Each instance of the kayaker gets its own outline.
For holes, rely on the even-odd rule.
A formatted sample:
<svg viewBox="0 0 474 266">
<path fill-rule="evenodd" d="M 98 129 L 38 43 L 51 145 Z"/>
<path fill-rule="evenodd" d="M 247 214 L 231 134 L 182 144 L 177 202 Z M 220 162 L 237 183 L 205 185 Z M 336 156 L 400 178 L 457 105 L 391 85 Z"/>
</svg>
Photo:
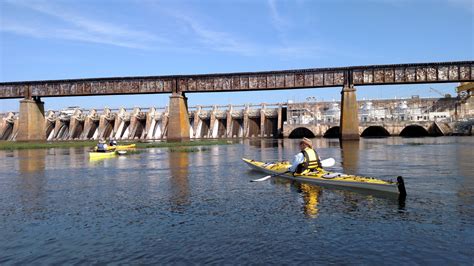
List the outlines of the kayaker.
<svg viewBox="0 0 474 266">
<path fill-rule="evenodd" d="M 99 139 L 99 143 L 97 144 L 96 151 L 99 152 L 106 152 L 107 150 L 107 145 L 104 139 L 100 138 L 102 139 Z"/>
<path fill-rule="evenodd" d="M 292 164 L 292 166 L 287 170 L 293 173 L 293 175 L 298 174 L 304 174 L 309 172 L 313 172 L 317 171 L 322 168 L 317 152 L 313 149 L 313 145 L 310 139 L 304 137 L 299 144 L 301 150 L 302 151 L 295 155 Z"/>
<path fill-rule="evenodd" d="M 110 138 L 110 140 L 109 145 L 113 147 L 117 146 L 117 140 L 116 142 L 115 138 Z"/>
</svg>

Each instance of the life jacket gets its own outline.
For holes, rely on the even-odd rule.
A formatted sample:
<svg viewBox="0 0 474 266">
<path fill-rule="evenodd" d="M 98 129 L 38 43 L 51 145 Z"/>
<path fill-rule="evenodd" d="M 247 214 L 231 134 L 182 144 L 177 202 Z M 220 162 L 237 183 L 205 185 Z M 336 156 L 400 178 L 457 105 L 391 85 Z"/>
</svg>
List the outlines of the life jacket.
<svg viewBox="0 0 474 266">
<path fill-rule="evenodd" d="M 314 149 L 306 147 L 302 152 L 304 156 L 304 162 L 298 165 L 297 170 L 296 168 L 296 173 L 301 174 L 318 170 L 318 168 L 321 168 L 321 164 L 319 158 L 319 157 Z"/>
</svg>

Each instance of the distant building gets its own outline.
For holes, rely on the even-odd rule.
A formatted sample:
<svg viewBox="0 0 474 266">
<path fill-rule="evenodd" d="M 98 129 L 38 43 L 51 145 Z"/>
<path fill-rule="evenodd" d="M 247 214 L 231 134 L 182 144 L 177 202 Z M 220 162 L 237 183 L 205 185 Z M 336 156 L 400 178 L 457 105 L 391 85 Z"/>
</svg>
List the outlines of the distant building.
<svg viewBox="0 0 474 266">
<path fill-rule="evenodd" d="M 338 103 L 332 103 L 328 109 L 322 114 L 322 120 L 325 122 L 330 122 L 328 123 L 335 122 L 336 122 L 340 120 L 341 111 Z"/>
<path fill-rule="evenodd" d="M 474 90 L 474 82 L 465 82 L 460 84 L 456 89 L 459 99 L 459 104 L 457 110 L 457 118 L 460 119 L 465 120 L 470 119 L 474 119 L 474 98 L 472 97 Z"/>
<path fill-rule="evenodd" d="M 372 102 L 368 101 L 367 101 L 360 107 L 359 112 L 359 120 L 362 122 L 380 121 L 384 121 L 387 117 L 391 117 L 387 108 L 381 107 L 374 107 Z"/>
</svg>

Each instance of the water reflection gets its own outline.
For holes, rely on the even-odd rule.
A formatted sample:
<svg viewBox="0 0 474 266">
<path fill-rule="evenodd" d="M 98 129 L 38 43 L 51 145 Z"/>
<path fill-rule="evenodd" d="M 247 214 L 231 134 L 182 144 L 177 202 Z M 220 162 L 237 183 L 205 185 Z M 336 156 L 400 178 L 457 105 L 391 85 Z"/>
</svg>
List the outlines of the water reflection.
<svg viewBox="0 0 474 266">
<path fill-rule="evenodd" d="M 348 141 L 350 140 L 342 141 L 341 139 L 340 143 L 341 151 L 342 165 L 344 173 L 351 174 L 356 174 L 359 167 L 359 141 Z"/>
<path fill-rule="evenodd" d="M 19 158 L 19 169 L 20 173 L 28 173 L 44 171 L 45 169 L 45 160 L 47 152 L 47 150 L 43 149 L 30 149 L 26 150 L 18 150 L 18 154 L 17 155 Z"/>
<path fill-rule="evenodd" d="M 189 154 L 186 152 L 169 152 L 169 159 L 171 176 L 169 180 L 170 180 L 170 200 L 171 206 L 174 211 L 184 211 L 184 206 L 190 205 L 190 198 L 189 200 L 190 193 L 188 177 L 189 173 Z"/>
<path fill-rule="evenodd" d="M 250 139 L 245 139 L 244 142 L 249 145 L 252 146 L 259 148 L 268 148 L 277 147 L 282 144 L 276 139 L 272 140 L 264 139 L 258 139 L 252 138 Z"/>
<path fill-rule="evenodd" d="M 297 191 L 301 195 L 303 214 L 309 218 L 317 218 L 324 213 L 330 211 L 333 207 L 323 206 L 325 207 L 320 206 L 321 199 L 325 198 L 326 202 L 329 206 L 337 205 L 337 209 L 347 214 L 352 213 L 364 212 L 371 209 L 377 209 L 383 206 L 389 209 L 398 209 L 399 212 L 405 212 L 405 198 L 401 198 L 394 194 L 379 193 L 370 191 L 335 188 L 330 189 L 312 184 L 294 181 L 284 180 L 277 180 L 272 183 L 287 186 L 288 186 Z"/>
<path fill-rule="evenodd" d="M 474 216 L 474 190 L 471 188 L 474 188 L 474 168 L 472 165 L 472 158 L 474 158 L 474 149 L 473 145 L 463 145 L 461 146 L 457 146 L 456 158 L 456 162 L 458 166 L 459 175 L 462 177 L 457 195 L 461 204 L 457 204 L 460 211 L 470 215 L 471 217 Z M 466 158 L 471 158 L 471 160 L 466 160 Z"/>
<path fill-rule="evenodd" d="M 45 187 L 47 184 L 45 174 L 45 170 L 47 150 L 41 149 L 32 149 L 30 150 L 18 150 L 19 166 L 19 175 L 17 181 L 17 187 L 16 191 L 20 201 L 24 209 L 27 213 L 33 212 L 38 209 L 43 205 L 43 201 L 45 197 Z"/>
<path fill-rule="evenodd" d="M 272 161 L 281 161 L 288 160 L 287 155 L 286 157 L 285 151 L 292 150 L 293 142 L 291 141 L 279 139 L 243 139 L 244 148 L 249 146 L 257 148 L 259 157 L 252 158 L 259 160 L 267 162 Z M 251 151 L 244 151 L 244 155 L 249 152 L 253 152 L 253 148 Z M 297 151 L 295 149 L 295 154 Z"/>
<path fill-rule="evenodd" d="M 303 183 L 302 183 L 297 184 L 297 185 L 302 193 L 302 196 L 304 203 L 303 209 L 306 216 L 311 218 L 315 218 L 317 217 L 319 212 L 318 205 L 320 196 L 322 192 L 321 188 L 318 186 L 314 186 L 309 184 Z"/>
</svg>

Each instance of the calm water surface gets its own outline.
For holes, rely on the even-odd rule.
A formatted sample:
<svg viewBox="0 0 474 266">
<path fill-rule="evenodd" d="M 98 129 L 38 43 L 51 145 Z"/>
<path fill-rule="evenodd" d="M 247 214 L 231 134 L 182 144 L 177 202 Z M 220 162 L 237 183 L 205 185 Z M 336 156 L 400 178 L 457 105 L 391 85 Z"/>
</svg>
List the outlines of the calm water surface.
<svg viewBox="0 0 474 266">
<path fill-rule="evenodd" d="M 437 138 L 400 138 L 368 139 L 340 144 L 338 140 L 314 139 L 322 158 L 333 157 L 338 162 L 332 170 L 391 179 L 398 175 L 404 176 L 408 194 L 406 202 L 399 202 L 397 198 L 321 187 L 276 179 L 258 183 L 248 182 L 263 175 L 248 169 L 240 159 L 244 157 L 266 160 L 291 159 L 298 148 L 296 140 L 247 140 L 237 144 L 207 147 L 198 152 L 170 152 L 166 149 L 145 149 L 142 153 L 90 162 L 86 150 L 81 148 L 10 151 L 0 151 L 0 264 L 104 263 L 135 264 L 153 263 L 276 264 L 354 264 L 439 264 L 443 263 L 469 265 L 474 264 L 474 137 L 441 137 Z"/>
</svg>

